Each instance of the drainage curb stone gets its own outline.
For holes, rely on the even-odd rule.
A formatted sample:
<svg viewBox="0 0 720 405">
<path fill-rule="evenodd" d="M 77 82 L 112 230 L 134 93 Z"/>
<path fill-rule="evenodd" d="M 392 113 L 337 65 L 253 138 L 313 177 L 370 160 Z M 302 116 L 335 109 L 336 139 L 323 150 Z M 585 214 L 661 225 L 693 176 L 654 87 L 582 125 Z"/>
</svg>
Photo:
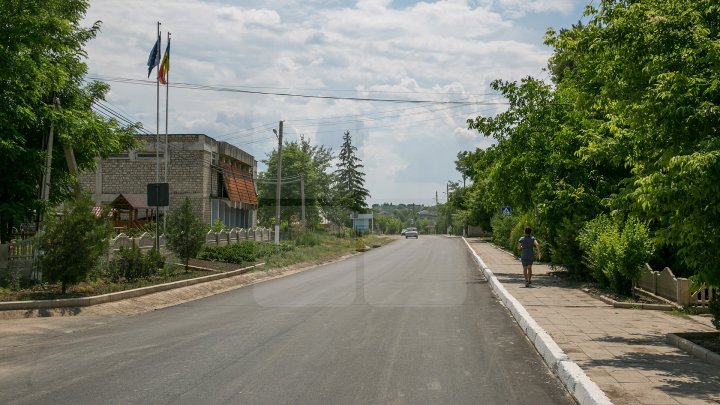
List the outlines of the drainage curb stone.
<svg viewBox="0 0 720 405">
<path fill-rule="evenodd" d="M 265 263 L 260 263 L 255 265 L 232 271 L 216 274 L 185 280 L 128 290 L 95 296 L 78 298 L 47 300 L 21 301 L 0 302 L 0 311 L 17 310 L 25 310 L 84 307 L 134 298 L 154 293 L 222 279 L 246 273 L 259 266 Z"/>
<path fill-rule="evenodd" d="M 569 358 L 544 329 L 538 325 L 516 298 L 511 295 L 502 285 L 493 273 L 469 244 L 467 239 L 463 238 L 471 254 L 495 292 L 510 311 L 528 338 L 533 344 L 548 366 L 558 377 L 568 391 L 580 405 L 596 404 L 601 405 L 612 405 L 611 401 L 593 381 L 589 379 L 582 369 L 575 363 L 569 360 Z"/>
</svg>

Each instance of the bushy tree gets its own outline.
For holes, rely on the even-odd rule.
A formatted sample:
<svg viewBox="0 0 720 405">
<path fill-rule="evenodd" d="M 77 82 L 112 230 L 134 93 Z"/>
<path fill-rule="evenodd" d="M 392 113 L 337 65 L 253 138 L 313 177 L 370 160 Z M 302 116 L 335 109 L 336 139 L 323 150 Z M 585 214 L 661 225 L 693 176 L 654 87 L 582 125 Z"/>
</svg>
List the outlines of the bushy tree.
<svg viewBox="0 0 720 405">
<path fill-rule="evenodd" d="M 40 239 L 40 246 L 43 253 L 40 261 L 44 278 L 51 282 L 61 282 L 62 294 L 65 294 L 68 286 L 85 280 L 88 275 L 98 263 L 100 256 L 108 251 L 108 241 L 113 230 L 106 214 L 97 215 L 93 210 L 94 203 L 88 196 L 83 196 L 75 200 L 68 200 L 59 215 L 48 215 L 46 222 L 46 228 Z"/>
<path fill-rule="evenodd" d="M 46 207 L 39 198 L 39 181 L 44 169 L 46 141 L 52 125 L 54 130 L 54 141 L 50 206 L 55 206 L 71 195 L 76 180 L 68 173 L 62 146 L 73 146 L 78 167 L 81 171 L 94 168 L 94 158 L 126 150 L 134 145 L 133 133 L 136 126 L 123 128 L 117 122 L 95 114 L 91 108 L 94 102 L 103 99 L 109 88 L 106 84 L 95 82 L 85 83 L 87 68 L 83 60 L 86 55 L 83 48 L 87 42 L 96 36 L 100 28 L 99 21 L 87 28 L 79 26 L 90 3 L 86 0 L 1 0 L 0 6 L 0 157 L 0 214 L 0 239 L 6 240 L 13 223 L 28 220 L 36 210 L 42 210 Z M 55 107 L 56 99 L 60 108 Z"/>
<path fill-rule="evenodd" d="M 281 190 L 281 218 L 287 219 L 293 216 L 301 217 L 301 184 L 298 177 L 303 175 L 305 188 L 305 206 L 307 227 L 314 230 L 320 226 L 322 213 L 332 204 L 332 196 L 330 191 L 333 177 L 329 170 L 333 156 L 331 150 L 322 146 L 312 145 L 302 136 L 299 141 L 284 142 L 282 153 L 282 178 L 291 180 L 283 182 Z M 269 154 L 264 162 L 267 166 L 267 171 L 261 174 L 258 184 L 258 196 L 260 201 L 258 213 L 260 222 L 267 225 L 272 224 L 275 217 L 276 182 L 278 158 L 276 149 Z"/>
<path fill-rule="evenodd" d="M 715 285 L 720 285 L 720 272 L 713 253 L 720 248 L 720 241 L 712 237 L 720 225 L 720 80 L 717 73 L 720 56 L 720 4 L 711 0 L 684 2 L 669 0 L 605 1 L 587 9 L 588 22 L 559 32 L 549 31 L 546 42 L 556 49 L 549 65 L 559 91 L 569 96 L 573 106 L 573 121 L 580 144 L 577 155 L 583 161 L 592 162 L 608 170 L 626 171 L 623 177 L 617 184 L 617 191 L 606 200 L 609 209 L 631 213 L 649 223 L 662 251 L 673 251 L 680 260 L 672 265 L 686 268 L 700 280 Z M 685 273 L 683 269 L 674 268 L 679 273 Z"/>
<path fill-rule="evenodd" d="M 168 215 L 166 241 L 168 249 L 178 256 L 183 262 L 187 273 L 188 267 L 189 259 L 196 257 L 203 247 L 207 228 L 193 212 L 191 204 L 187 197 L 182 205 Z"/>
</svg>

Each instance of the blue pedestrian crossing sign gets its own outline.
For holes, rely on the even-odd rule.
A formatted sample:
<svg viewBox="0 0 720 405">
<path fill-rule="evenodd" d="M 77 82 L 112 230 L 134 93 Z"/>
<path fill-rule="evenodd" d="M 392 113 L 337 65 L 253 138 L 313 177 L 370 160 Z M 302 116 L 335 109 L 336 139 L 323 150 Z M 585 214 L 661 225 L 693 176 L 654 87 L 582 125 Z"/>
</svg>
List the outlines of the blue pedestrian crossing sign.
<svg viewBox="0 0 720 405">
<path fill-rule="evenodd" d="M 512 212 L 512 210 L 510 206 L 502 206 L 501 209 L 501 215 L 505 215 L 510 216 Z"/>
</svg>

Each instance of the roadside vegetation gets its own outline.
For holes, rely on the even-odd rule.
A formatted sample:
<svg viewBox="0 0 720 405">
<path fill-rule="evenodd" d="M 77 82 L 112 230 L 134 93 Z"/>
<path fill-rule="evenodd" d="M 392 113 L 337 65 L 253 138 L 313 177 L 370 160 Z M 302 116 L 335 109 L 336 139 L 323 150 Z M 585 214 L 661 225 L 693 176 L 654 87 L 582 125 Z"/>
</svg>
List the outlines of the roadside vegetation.
<svg viewBox="0 0 720 405">
<path fill-rule="evenodd" d="M 70 298 L 97 295 L 204 276 L 212 273 L 187 266 L 194 253 L 178 260 L 176 255 L 164 256 L 154 249 L 144 251 L 136 247 L 122 248 L 114 253 L 111 260 L 107 259 L 107 239 L 110 234 L 106 217 L 96 217 L 87 207 L 88 202 L 84 199 L 76 204 L 67 202 L 66 214 L 51 220 L 45 242 L 48 249 L 42 257 L 44 282 L 8 278 L 0 281 L 0 301 L 7 301 Z M 312 265 L 355 253 L 358 249 L 387 243 L 392 239 L 370 235 L 358 237 L 348 234 L 335 235 L 323 232 L 306 232 L 297 232 L 295 239 L 276 245 L 268 242 L 248 241 L 217 247 L 200 247 L 198 259 L 213 262 L 238 264 L 232 268 L 240 268 L 263 262 L 267 263 L 253 271 L 264 271 L 296 265 Z M 186 223 L 197 224 L 197 219 L 181 207 L 173 213 L 177 226 L 169 226 L 169 232 L 176 232 L 169 240 L 187 234 L 191 228 Z M 86 238 L 63 239 L 61 231 L 87 235 Z M 187 252 L 185 242 L 170 250 Z M 207 227 L 200 227 L 194 231 L 201 236 L 207 231 Z M 65 266 L 66 260 L 74 260 L 73 265 Z M 208 267 L 229 268 L 210 264 Z"/>
<path fill-rule="evenodd" d="M 508 99 L 508 110 L 493 116 L 481 116 L 468 120 L 469 127 L 494 140 L 492 147 L 459 153 L 456 165 L 461 174 L 473 180 L 471 186 L 451 193 L 449 204 L 462 211 L 471 224 L 491 227 L 495 243 L 514 250 L 520 229 L 530 225 L 543 245 L 544 258 L 565 270 L 571 278 L 593 281 L 627 295 L 645 260 L 654 268 L 670 267 L 677 276 L 690 278 L 696 288 L 703 284 L 720 288 L 720 271 L 715 254 L 720 244 L 713 236 L 720 227 L 720 157 L 720 78 L 716 75 L 720 53 L 720 6 L 714 1 L 639 0 L 631 2 L 601 1 L 586 8 L 584 21 L 568 28 L 547 30 L 545 43 L 554 49 L 547 70 L 551 83 L 530 76 L 518 81 L 495 80 L 491 87 Z M 717 297 L 711 308 L 717 322 L 720 317 L 720 302 Z M 511 207 L 512 215 L 500 216 L 502 206 Z"/>
</svg>

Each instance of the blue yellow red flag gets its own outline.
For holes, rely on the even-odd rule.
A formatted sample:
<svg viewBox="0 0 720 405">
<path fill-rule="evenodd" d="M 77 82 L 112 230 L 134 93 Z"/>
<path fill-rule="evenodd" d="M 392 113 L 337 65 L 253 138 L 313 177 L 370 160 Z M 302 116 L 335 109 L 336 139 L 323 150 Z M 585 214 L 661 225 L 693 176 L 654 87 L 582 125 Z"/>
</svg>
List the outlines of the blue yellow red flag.
<svg viewBox="0 0 720 405">
<path fill-rule="evenodd" d="M 166 47 L 165 53 L 162 59 L 162 61 L 158 70 L 158 78 L 161 84 L 167 84 L 167 80 L 168 74 L 170 67 L 170 42 L 168 38 L 168 43 Z"/>
</svg>

